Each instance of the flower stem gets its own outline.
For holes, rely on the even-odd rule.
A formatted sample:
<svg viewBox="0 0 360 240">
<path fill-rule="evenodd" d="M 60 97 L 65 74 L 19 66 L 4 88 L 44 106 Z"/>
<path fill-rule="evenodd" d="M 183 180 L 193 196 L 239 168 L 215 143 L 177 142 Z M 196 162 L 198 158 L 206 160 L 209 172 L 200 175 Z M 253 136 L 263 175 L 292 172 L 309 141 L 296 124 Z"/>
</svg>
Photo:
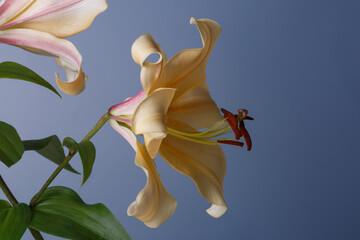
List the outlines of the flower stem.
<svg viewBox="0 0 360 240">
<path fill-rule="evenodd" d="M 59 165 L 57 168 L 48 179 L 44 184 L 40 190 L 35 196 L 30 203 L 30 207 L 32 207 L 51 183 L 68 163 L 76 153 L 78 151 L 69 152 L 69 153 L 65 158 Z M 109 118 L 108 113 L 105 113 L 96 124 L 90 131 L 80 142 L 84 142 L 90 140 L 99 130 L 107 121 Z"/>
<path fill-rule="evenodd" d="M 90 140 L 100 129 L 104 124 L 108 121 L 109 117 L 108 113 L 105 113 L 96 124 L 90 131 L 81 141 L 82 142 L 84 142 Z"/>
<path fill-rule="evenodd" d="M 18 202 L 14 195 L 12 193 L 7 185 L 1 176 L 0 174 L 0 187 L 12 205 L 15 206 L 19 203 Z M 35 240 L 44 240 L 40 232 L 36 230 L 29 227 L 29 229 Z"/>
</svg>

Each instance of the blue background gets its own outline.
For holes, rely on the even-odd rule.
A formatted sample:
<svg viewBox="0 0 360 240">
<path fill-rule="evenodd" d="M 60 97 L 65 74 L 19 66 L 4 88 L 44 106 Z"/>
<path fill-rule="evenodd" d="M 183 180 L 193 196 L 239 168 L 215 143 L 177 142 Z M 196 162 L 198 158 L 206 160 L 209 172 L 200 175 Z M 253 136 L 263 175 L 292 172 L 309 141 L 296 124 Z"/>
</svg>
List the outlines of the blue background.
<svg viewBox="0 0 360 240">
<path fill-rule="evenodd" d="M 360 2 L 348 0 L 326 1 L 289 0 L 167 1 L 109 1 L 109 9 L 99 16 L 88 30 L 69 38 L 83 55 L 83 69 L 89 77 L 86 91 L 75 97 L 64 95 L 62 100 L 49 91 L 33 84 L 11 80 L 0 80 L 0 119 L 15 126 L 23 139 L 34 139 L 56 134 L 62 139 L 68 135 L 80 141 L 100 117 L 111 106 L 140 91 L 139 66 L 131 59 L 130 48 L 133 41 L 142 34 L 151 33 L 170 58 L 181 49 L 202 47 L 197 28 L 189 23 L 190 17 L 210 18 L 219 22 L 223 31 L 211 55 L 207 69 L 207 78 L 211 93 L 218 106 L 233 110 L 247 108 L 256 121 L 246 123 L 253 140 L 253 149 L 249 152 L 238 147 L 224 146 L 228 168 L 224 189 L 229 211 L 221 218 L 215 220 L 205 213 L 210 204 L 201 197 L 192 181 L 166 165 L 159 156 L 156 160 L 159 172 L 167 189 L 179 202 L 174 215 L 159 228 L 152 230 L 136 219 L 126 215 L 126 209 L 146 183 L 144 172 L 134 164 L 134 151 L 107 123 L 93 139 L 98 152 L 92 175 L 86 184 L 80 188 L 81 176 L 64 171 L 52 184 L 72 187 L 88 203 L 102 202 L 113 212 L 134 239 L 212 239 L 277 240 L 282 239 L 303 240 L 360 239 L 360 160 L 359 144 L 360 128 L 359 92 L 360 62 Z M 1 163 L 0 172 L 20 202 L 28 202 L 55 168 L 54 164 L 31 152 L 26 152 L 22 161 L 9 169 Z M 54 71 L 62 73 L 51 58 L 39 56 L 5 45 L 0 45 L 1 61 L 16 61 L 33 69 L 54 85 Z M 79 156 L 71 160 L 74 167 L 81 171 Z M 32 239 L 28 231 L 23 239 Z M 47 235 L 45 239 L 58 239 Z M 0 192 L 0 199 L 6 197 Z"/>
</svg>

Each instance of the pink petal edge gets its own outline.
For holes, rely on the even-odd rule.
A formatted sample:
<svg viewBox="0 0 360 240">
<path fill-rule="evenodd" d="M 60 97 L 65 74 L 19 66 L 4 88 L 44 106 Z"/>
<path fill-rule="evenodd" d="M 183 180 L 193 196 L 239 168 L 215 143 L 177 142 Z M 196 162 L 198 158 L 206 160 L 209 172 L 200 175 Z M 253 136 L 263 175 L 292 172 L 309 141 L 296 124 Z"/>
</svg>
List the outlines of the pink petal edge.
<svg viewBox="0 0 360 240">
<path fill-rule="evenodd" d="M 84 0 L 75 0 L 68 3 L 59 5 L 54 4 L 55 6 L 44 11 L 39 12 L 31 16 L 21 19 L 18 20 L 2 26 L 0 26 L 0 30 L 3 29 L 8 28 L 21 23 L 31 20 L 35 18 L 40 17 L 45 15 L 50 14 L 59 10 L 75 4 Z"/>
<path fill-rule="evenodd" d="M 131 145 L 135 152 L 136 152 L 137 148 L 136 143 L 136 137 L 134 133 L 130 130 L 125 127 L 120 126 L 114 119 L 110 119 L 109 122 L 112 127 Z"/>
<path fill-rule="evenodd" d="M 138 105 L 146 96 L 144 89 L 137 94 L 129 99 L 124 101 L 124 102 L 118 104 L 111 107 L 110 107 L 108 112 L 113 115 L 132 115 Z"/>
</svg>

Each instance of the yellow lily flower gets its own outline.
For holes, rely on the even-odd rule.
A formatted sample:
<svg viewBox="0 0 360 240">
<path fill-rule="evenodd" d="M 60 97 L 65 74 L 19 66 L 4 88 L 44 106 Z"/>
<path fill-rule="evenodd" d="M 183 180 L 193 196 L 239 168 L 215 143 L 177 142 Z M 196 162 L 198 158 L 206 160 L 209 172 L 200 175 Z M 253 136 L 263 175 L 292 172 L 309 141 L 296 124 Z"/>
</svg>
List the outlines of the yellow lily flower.
<svg viewBox="0 0 360 240">
<path fill-rule="evenodd" d="M 202 39 L 203 47 L 198 49 L 189 49 L 181 51 L 168 61 L 166 56 L 159 45 L 155 42 L 150 34 L 141 35 L 134 43 L 132 47 L 132 56 L 135 62 L 141 66 L 141 82 L 144 90 L 133 97 L 109 109 L 110 121 L 111 126 L 121 134 L 137 152 L 135 163 L 143 169 L 148 177 L 147 184 L 128 209 L 128 215 L 136 217 L 150 227 L 157 227 L 173 214 L 176 207 L 176 201 L 166 190 L 162 183 L 153 160 L 158 152 L 168 164 L 181 173 L 191 178 L 196 184 L 201 195 L 213 205 L 206 212 L 216 218 L 221 216 L 226 212 L 227 207 L 223 197 L 223 183 L 226 171 L 226 161 L 225 156 L 219 144 L 227 143 L 242 146 L 243 143 L 232 140 L 236 138 L 217 138 L 236 129 L 239 133 L 236 139 L 242 137 L 237 123 L 246 118 L 246 114 L 233 115 L 229 112 L 224 119 L 210 95 L 206 82 L 205 72 L 207 61 L 221 31 L 221 27 L 216 22 L 209 19 L 197 19 L 191 18 L 191 24 L 196 24 Z M 159 60 L 153 63 L 146 60 L 151 54 L 158 54 Z M 135 134 L 144 136 L 145 146 L 137 142 Z M 230 119 L 235 120 L 236 127 Z"/>
<path fill-rule="evenodd" d="M 102 12 L 107 8 L 106 0 L 2 0 L 0 3 L 0 43 L 8 44 L 20 47 L 26 50 L 37 54 L 54 57 L 57 64 L 64 69 L 68 82 L 60 81 L 59 76 L 56 72 L 55 76 L 58 86 L 64 92 L 70 95 L 76 95 L 80 93 L 84 90 L 87 78 L 82 71 L 81 67 L 82 57 L 74 45 L 69 41 L 62 39 L 80 32 L 88 28 L 91 24 L 96 16 Z"/>
</svg>

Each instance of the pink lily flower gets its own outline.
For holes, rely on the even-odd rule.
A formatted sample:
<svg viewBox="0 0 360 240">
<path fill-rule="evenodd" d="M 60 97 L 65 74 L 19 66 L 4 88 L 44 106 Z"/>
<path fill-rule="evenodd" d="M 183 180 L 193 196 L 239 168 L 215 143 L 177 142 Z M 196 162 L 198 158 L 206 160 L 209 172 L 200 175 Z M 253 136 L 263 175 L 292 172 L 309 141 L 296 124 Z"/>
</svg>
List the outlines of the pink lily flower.
<svg viewBox="0 0 360 240">
<path fill-rule="evenodd" d="M 179 172 L 191 178 L 195 183 L 201 195 L 212 204 L 206 213 L 216 218 L 221 216 L 226 212 L 227 208 L 223 195 L 223 183 L 226 171 L 226 158 L 219 144 L 228 144 L 242 146 L 242 142 L 237 141 L 242 137 L 250 139 L 244 129 L 243 119 L 248 119 L 246 110 L 241 109 L 241 113 L 235 115 L 225 110 L 223 117 L 216 104 L 211 97 L 206 82 L 205 72 L 207 61 L 218 37 L 221 32 L 221 27 L 215 22 L 209 19 L 202 19 L 196 20 L 192 18 L 190 22 L 197 25 L 203 42 L 203 47 L 198 49 L 189 49 L 181 51 L 168 61 L 159 44 L 155 42 L 150 34 L 141 35 L 134 43 L 132 47 L 132 58 L 142 67 L 140 76 L 143 90 L 133 97 L 109 109 L 110 125 L 127 140 L 136 152 L 135 164 L 142 168 L 147 176 L 147 183 L 136 199 L 128 208 L 128 215 L 136 217 L 150 227 L 158 227 L 174 213 L 177 204 L 176 200 L 166 190 L 156 169 L 154 158 L 158 152 L 166 162 Z M 147 61 L 148 56 L 156 53 L 160 58 L 154 63 Z M 236 137 L 230 138 L 220 138 L 220 136 L 234 131 Z M 145 146 L 137 141 L 136 134 L 144 137 Z"/>
<path fill-rule="evenodd" d="M 84 74 L 81 68 L 82 57 L 74 45 L 69 41 L 62 39 L 80 32 L 88 28 L 91 24 L 96 16 L 107 8 L 106 0 L 3 0 L 0 4 L 0 43 L 10 44 L 24 49 L 37 54 L 54 57 L 56 62 L 66 72 L 67 81 L 65 82 L 60 80 L 59 75 L 55 73 L 56 80 L 59 87 L 64 93 L 71 95 L 76 95 L 80 93 L 84 90 L 87 78 Z"/>
</svg>

